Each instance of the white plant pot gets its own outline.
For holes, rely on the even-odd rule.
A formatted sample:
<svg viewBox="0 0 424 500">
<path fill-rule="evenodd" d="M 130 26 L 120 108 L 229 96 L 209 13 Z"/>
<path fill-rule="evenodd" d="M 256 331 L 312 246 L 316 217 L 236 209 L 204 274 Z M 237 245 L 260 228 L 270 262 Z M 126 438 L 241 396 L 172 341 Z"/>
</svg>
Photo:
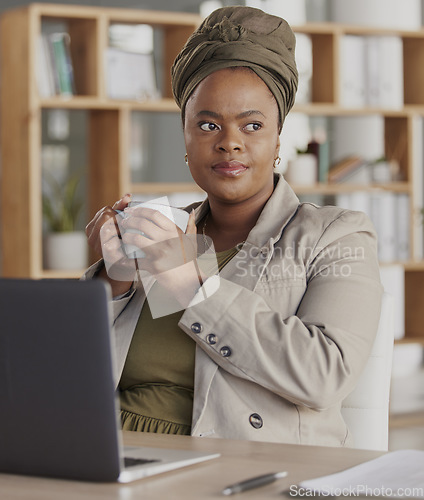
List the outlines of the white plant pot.
<svg viewBox="0 0 424 500">
<path fill-rule="evenodd" d="M 285 177 L 288 183 L 297 186 L 305 186 L 314 185 L 317 181 L 317 160 L 315 156 L 311 154 L 302 154 L 290 161 L 289 161 Z"/>
<path fill-rule="evenodd" d="M 73 232 L 53 233 L 47 234 L 45 238 L 45 268 L 55 270 L 81 270 L 86 268 L 88 264 L 88 249 L 86 236 L 83 231 L 77 231 Z"/>
</svg>

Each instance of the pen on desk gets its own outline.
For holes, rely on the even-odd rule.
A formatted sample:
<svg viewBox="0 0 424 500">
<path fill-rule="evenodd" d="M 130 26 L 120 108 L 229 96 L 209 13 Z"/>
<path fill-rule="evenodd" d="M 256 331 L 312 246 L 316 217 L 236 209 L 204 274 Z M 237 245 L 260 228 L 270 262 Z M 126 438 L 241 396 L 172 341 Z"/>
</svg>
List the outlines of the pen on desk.
<svg viewBox="0 0 424 500">
<path fill-rule="evenodd" d="M 280 472 L 267 474 L 259 476 L 228 486 L 222 490 L 222 495 L 230 495 L 246 491 L 255 488 L 269 484 L 279 479 L 287 476 L 287 472 Z"/>
</svg>

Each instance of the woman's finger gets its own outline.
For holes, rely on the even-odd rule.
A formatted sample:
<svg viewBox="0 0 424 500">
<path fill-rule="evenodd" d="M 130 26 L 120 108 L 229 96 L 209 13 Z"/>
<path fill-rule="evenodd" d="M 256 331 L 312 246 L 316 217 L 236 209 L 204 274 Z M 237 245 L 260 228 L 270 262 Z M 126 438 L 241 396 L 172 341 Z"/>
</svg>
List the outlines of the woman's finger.
<svg viewBox="0 0 424 500">
<path fill-rule="evenodd" d="M 174 223 L 174 222 L 160 212 L 153 210 L 148 212 L 145 211 L 141 212 L 139 211 L 137 216 L 132 214 L 134 213 L 125 211 L 125 217 L 122 221 L 121 225 L 123 234 L 126 232 L 142 234 L 143 235 L 153 242 L 157 242 L 169 240 L 173 238 L 176 238 L 181 231 Z"/>
<path fill-rule="evenodd" d="M 168 217 L 159 211 L 154 209 L 149 208 L 140 206 L 136 206 L 125 210 L 125 219 L 127 222 L 129 227 L 136 229 L 138 228 L 137 224 L 142 224 L 144 220 L 148 221 L 164 231 L 173 231 L 175 227 L 174 222 Z"/>
<path fill-rule="evenodd" d="M 101 232 L 101 228 L 106 224 L 110 224 L 115 226 L 115 232 L 119 233 L 119 228 L 116 219 L 116 212 L 111 206 L 107 206 L 99 210 L 91 221 L 87 225 L 85 231 L 88 239 L 88 243 L 99 255 L 103 255 L 102 250 Z"/>
<path fill-rule="evenodd" d="M 131 200 L 131 196 L 133 196 L 129 193 L 126 193 L 123 197 L 114 204 L 112 208 L 115 210 L 124 210 L 128 205 Z"/>
<path fill-rule="evenodd" d="M 197 234 L 197 231 L 195 219 L 195 215 L 194 208 L 189 215 L 188 223 L 187 226 L 186 230 L 186 234 Z"/>
</svg>

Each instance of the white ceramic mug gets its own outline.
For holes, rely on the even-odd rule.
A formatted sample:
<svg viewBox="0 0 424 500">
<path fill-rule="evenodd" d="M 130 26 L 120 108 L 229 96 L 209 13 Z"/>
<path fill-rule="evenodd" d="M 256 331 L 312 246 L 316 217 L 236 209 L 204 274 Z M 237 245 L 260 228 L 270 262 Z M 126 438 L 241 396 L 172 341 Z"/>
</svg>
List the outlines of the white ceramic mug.
<svg viewBox="0 0 424 500">
<path fill-rule="evenodd" d="M 150 202 L 131 201 L 128 205 L 128 207 L 137 207 L 139 206 L 156 210 L 164 215 L 169 219 L 184 232 L 186 231 L 189 217 L 189 213 L 181 209 L 165 204 Z M 145 256 L 144 252 L 137 246 L 129 244 L 125 244 L 124 246 L 127 256 L 131 258 L 141 258 Z M 143 232 L 136 229 L 124 229 L 127 232 L 138 234 L 143 234 Z M 116 211 L 124 220 L 127 215 L 125 211 Z M 121 232 L 123 228 L 120 226 Z"/>
</svg>

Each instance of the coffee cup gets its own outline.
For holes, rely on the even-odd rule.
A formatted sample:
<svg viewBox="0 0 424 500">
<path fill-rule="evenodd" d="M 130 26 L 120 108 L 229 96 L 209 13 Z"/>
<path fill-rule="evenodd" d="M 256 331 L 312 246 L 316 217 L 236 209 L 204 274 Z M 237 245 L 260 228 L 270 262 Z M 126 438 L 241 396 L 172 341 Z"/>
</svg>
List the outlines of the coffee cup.
<svg viewBox="0 0 424 500">
<path fill-rule="evenodd" d="M 141 207 L 156 210 L 165 216 L 184 232 L 186 231 L 189 218 L 189 213 L 182 209 L 165 204 L 152 201 L 143 202 L 134 200 L 128 204 L 128 208 Z M 129 244 L 125 244 L 124 249 L 127 256 L 131 258 L 141 258 L 145 256 L 145 254 L 142 249 L 134 245 Z M 131 228 L 126 228 L 124 232 L 139 234 L 143 235 L 144 233 L 139 230 Z M 117 214 L 124 219 L 129 215 L 124 211 L 117 211 Z M 120 225 L 121 234 L 123 231 L 122 225 Z"/>
</svg>

